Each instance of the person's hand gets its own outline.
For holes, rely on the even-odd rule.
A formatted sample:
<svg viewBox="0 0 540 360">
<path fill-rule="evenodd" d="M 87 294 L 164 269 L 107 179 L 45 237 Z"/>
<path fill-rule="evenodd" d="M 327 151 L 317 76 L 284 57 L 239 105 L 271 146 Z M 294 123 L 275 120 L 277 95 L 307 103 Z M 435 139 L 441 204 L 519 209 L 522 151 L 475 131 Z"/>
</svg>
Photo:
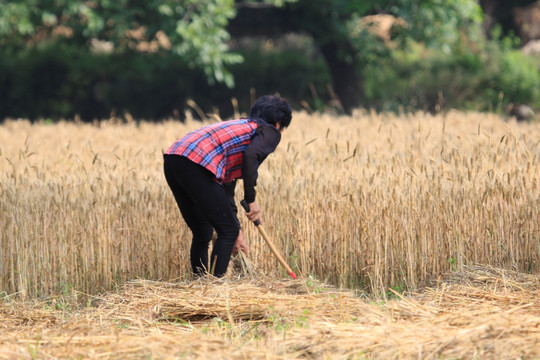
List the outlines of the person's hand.
<svg viewBox="0 0 540 360">
<path fill-rule="evenodd" d="M 261 210 L 258 204 L 255 201 L 251 203 L 250 202 L 249 207 L 250 211 L 246 213 L 246 215 L 250 221 L 254 222 L 257 220 L 260 222 L 258 223 L 262 223 L 261 214 Z"/>
<path fill-rule="evenodd" d="M 244 239 L 242 229 L 241 231 L 240 229 L 239 234 L 234 245 L 232 255 L 235 255 L 239 252 L 237 251 L 241 251 L 247 254 L 249 250 L 248 251 L 248 246 Z"/>
</svg>

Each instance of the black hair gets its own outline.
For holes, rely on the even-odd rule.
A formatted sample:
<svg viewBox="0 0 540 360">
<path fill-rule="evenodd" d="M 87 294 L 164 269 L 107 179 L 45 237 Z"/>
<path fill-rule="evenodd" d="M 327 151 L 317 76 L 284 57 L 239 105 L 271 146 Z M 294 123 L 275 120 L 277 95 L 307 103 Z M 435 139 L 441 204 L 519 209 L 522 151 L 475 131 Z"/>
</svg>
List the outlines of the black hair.
<svg viewBox="0 0 540 360">
<path fill-rule="evenodd" d="M 250 117 L 257 117 L 261 118 L 270 124 L 274 125 L 279 122 L 283 128 L 289 127 L 292 117 L 292 112 L 289 103 L 283 98 L 277 96 L 267 95 L 257 99 L 251 108 Z"/>
</svg>

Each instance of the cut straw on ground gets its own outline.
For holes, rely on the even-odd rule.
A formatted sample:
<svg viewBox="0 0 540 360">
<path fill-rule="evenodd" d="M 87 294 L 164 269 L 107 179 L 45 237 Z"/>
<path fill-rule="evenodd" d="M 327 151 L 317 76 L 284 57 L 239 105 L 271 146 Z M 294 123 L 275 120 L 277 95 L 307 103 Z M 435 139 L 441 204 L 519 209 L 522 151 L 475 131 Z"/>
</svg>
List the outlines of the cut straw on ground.
<svg viewBox="0 0 540 360">
<path fill-rule="evenodd" d="M 95 298 L 92 305 L 82 306 L 72 299 L 58 298 L 28 302 L 17 302 L 5 297 L 0 307 L 0 359 L 26 358 L 139 359 L 153 358 L 274 359 L 354 359 L 359 358 L 394 359 L 538 359 L 540 351 L 540 277 L 487 266 L 468 266 L 462 271 L 448 274 L 435 280 L 422 290 L 411 294 L 395 294 L 386 301 L 371 299 L 356 292 L 336 288 L 312 279 L 286 280 L 246 276 L 223 279 L 204 278 L 188 282 L 164 282 L 140 280 L 130 282 L 117 291 L 106 293 Z"/>
</svg>

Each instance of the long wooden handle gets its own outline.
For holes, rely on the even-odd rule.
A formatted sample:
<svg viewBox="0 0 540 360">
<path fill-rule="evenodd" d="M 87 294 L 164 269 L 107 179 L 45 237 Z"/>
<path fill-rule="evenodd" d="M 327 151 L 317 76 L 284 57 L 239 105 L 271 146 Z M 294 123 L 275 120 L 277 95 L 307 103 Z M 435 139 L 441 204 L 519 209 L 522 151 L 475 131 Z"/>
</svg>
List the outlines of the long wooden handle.
<svg viewBox="0 0 540 360">
<path fill-rule="evenodd" d="M 274 245 L 269 238 L 266 232 L 260 223 L 257 227 L 258 230 L 263 237 L 265 241 L 270 248 L 272 252 L 281 264 L 287 271 L 290 276 L 294 279 L 296 279 L 296 275 L 292 269 L 290 268 L 286 262 L 278 252 Z"/>
<path fill-rule="evenodd" d="M 279 253 L 278 251 L 272 242 L 264 229 L 257 219 L 254 223 L 265 241 L 270 248 L 275 257 L 277 258 L 280 263 L 287 271 L 290 276 L 294 279 L 298 278 L 297 277 L 293 270 L 289 266 Z M 241 204 L 244 209 L 248 212 L 250 211 L 249 205 L 245 200 L 241 200 Z"/>
</svg>

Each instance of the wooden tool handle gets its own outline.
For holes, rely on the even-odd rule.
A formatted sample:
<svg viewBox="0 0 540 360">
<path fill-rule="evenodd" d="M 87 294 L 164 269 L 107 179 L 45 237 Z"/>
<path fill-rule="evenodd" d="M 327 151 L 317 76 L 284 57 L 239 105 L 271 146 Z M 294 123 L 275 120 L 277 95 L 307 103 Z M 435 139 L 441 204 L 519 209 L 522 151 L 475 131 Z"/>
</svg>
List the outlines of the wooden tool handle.
<svg viewBox="0 0 540 360">
<path fill-rule="evenodd" d="M 297 277 L 293 270 L 290 268 L 286 262 L 281 256 L 272 242 L 268 236 L 266 232 L 258 220 L 253 222 L 256 226 L 258 230 L 276 258 L 277 258 L 280 263 L 287 271 L 290 276 L 294 279 L 298 278 Z M 240 203 L 247 213 L 250 211 L 249 205 L 244 198 Z"/>
<path fill-rule="evenodd" d="M 278 252 L 274 245 L 270 240 L 266 232 L 260 223 L 257 227 L 260 233 L 263 237 L 265 241 L 275 256 L 281 264 L 287 271 L 290 276 L 294 279 L 296 279 L 296 275 L 294 272 L 288 265 Z"/>
</svg>

